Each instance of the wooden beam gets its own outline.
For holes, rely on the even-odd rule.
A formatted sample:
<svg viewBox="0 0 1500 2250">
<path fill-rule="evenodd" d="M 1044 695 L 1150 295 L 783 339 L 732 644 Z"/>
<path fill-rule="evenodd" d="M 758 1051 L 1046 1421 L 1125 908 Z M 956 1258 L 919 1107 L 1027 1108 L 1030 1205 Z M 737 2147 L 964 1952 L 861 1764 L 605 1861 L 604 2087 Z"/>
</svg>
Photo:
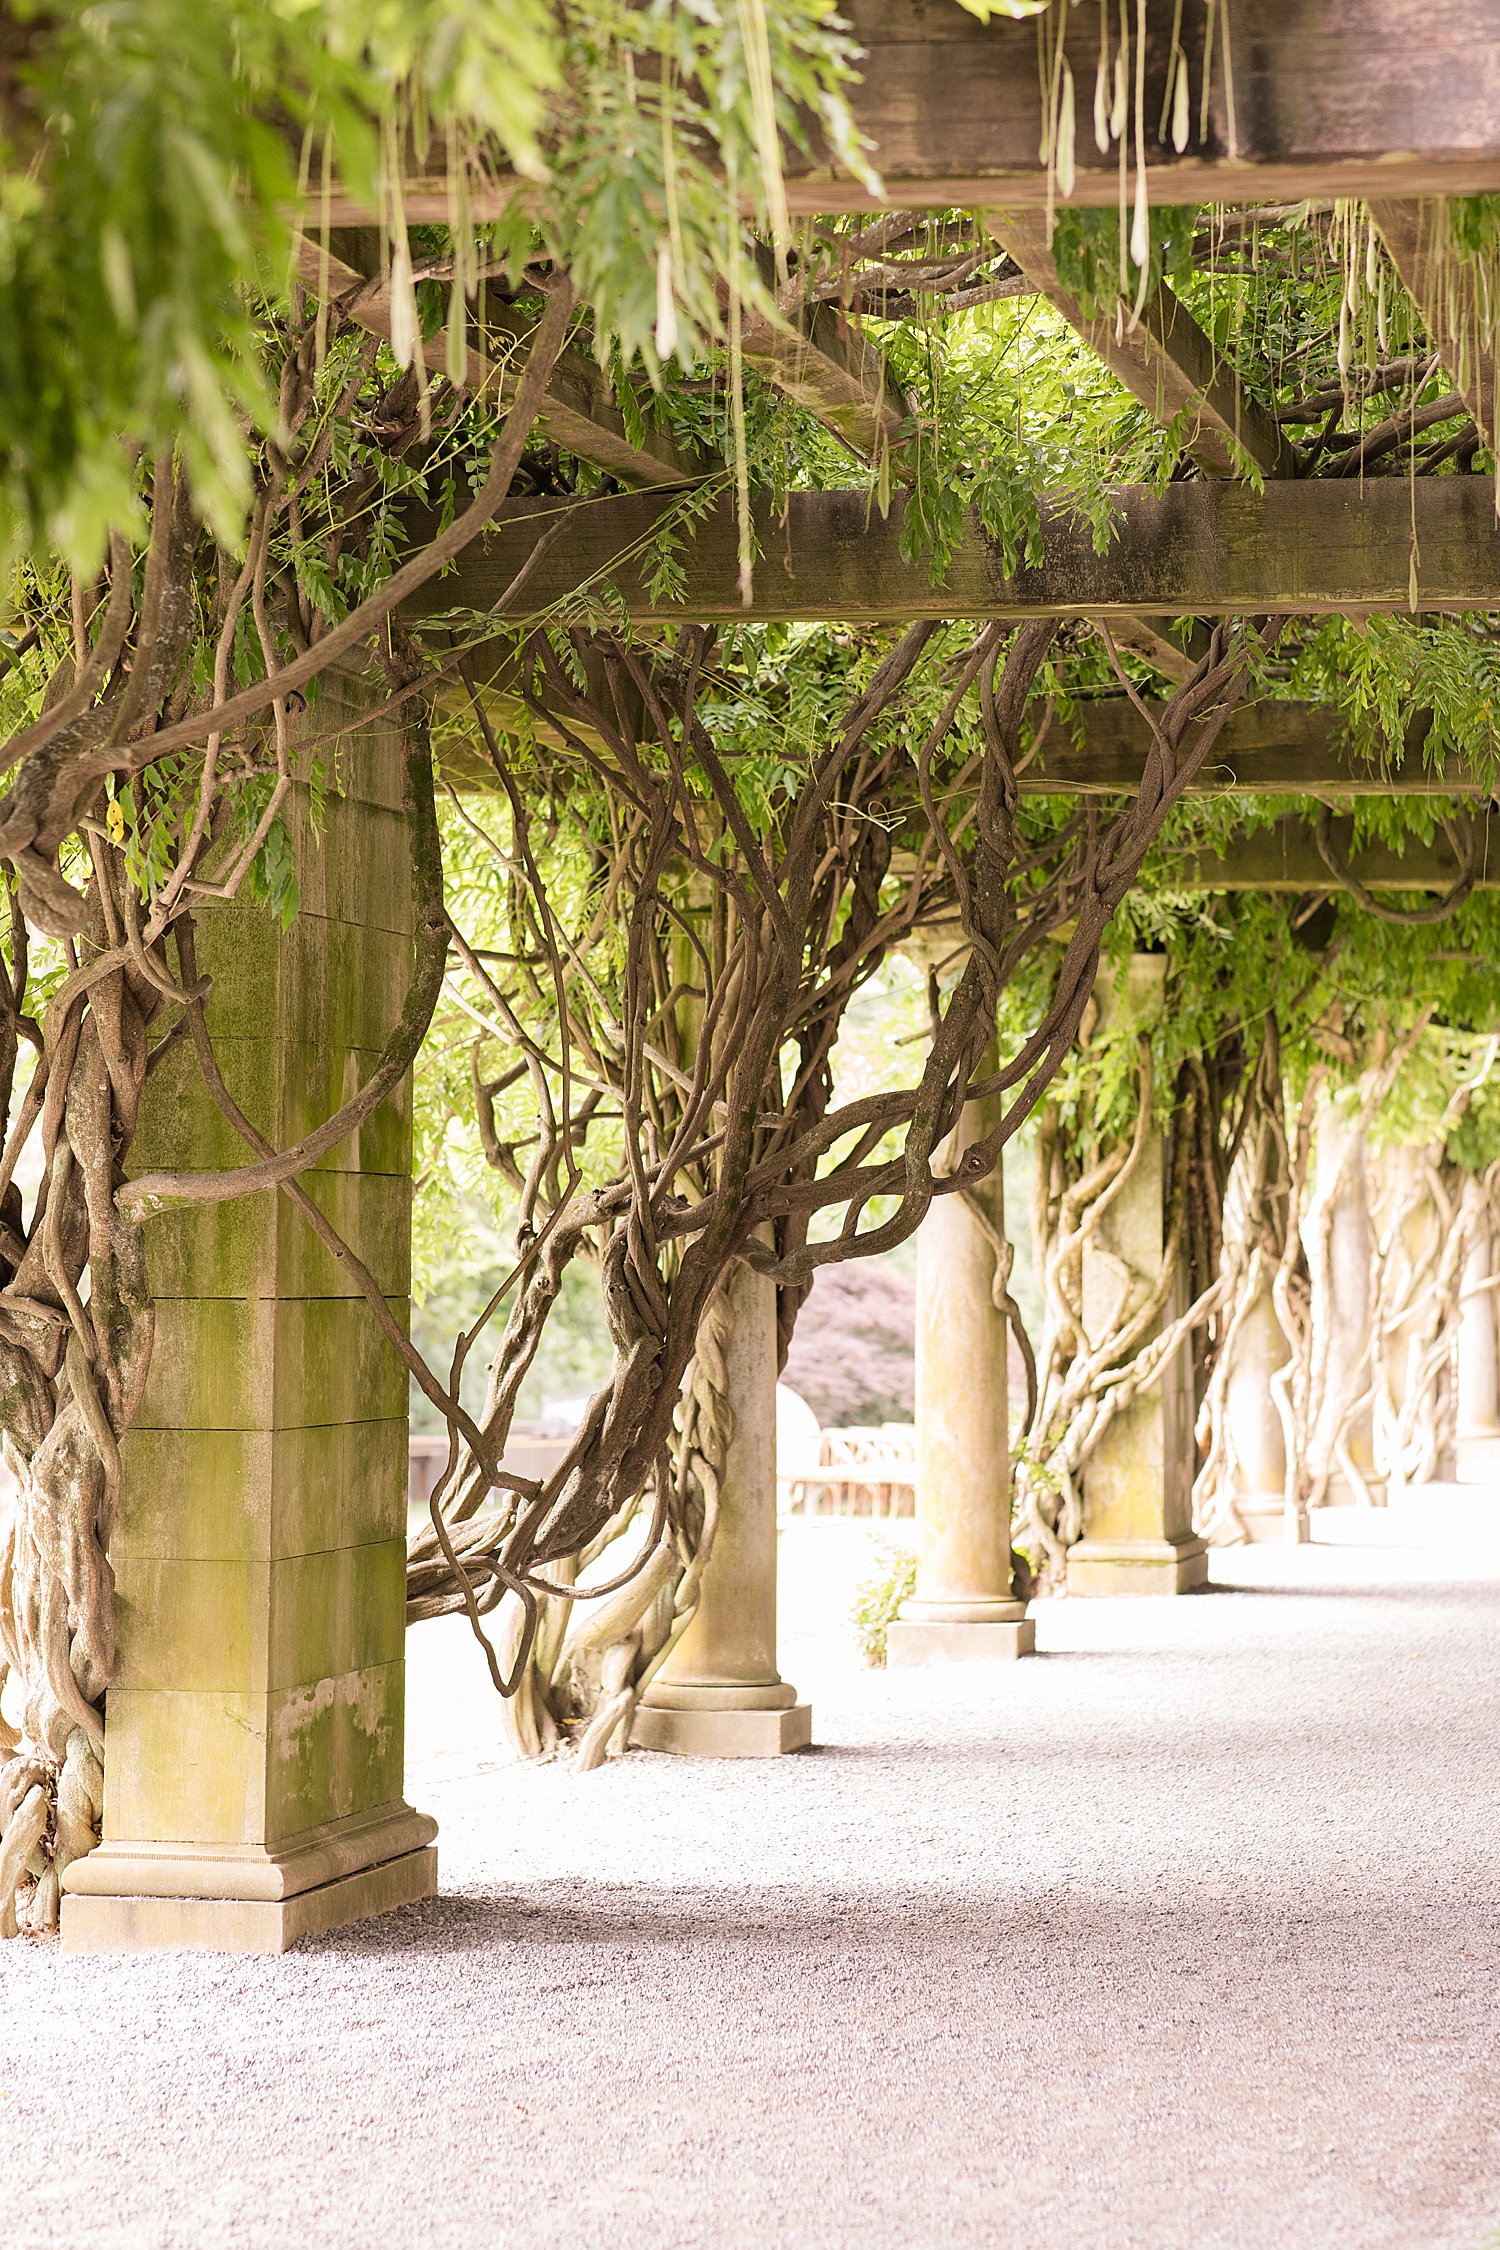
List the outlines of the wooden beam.
<svg viewBox="0 0 1500 2250">
<path fill-rule="evenodd" d="M 911 410 L 880 352 L 849 325 L 841 336 L 837 307 L 817 305 L 798 328 L 775 326 L 768 318 L 746 319 L 742 337 L 745 360 L 836 435 L 859 459 L 875 461 L 888 452 L 896 476 L 905 476 L 900 425 Z"/>
<path fill-rule="evenodd" d="M 1089 347 L 1163 426 L 1187 416 L 1183 450 L 1212 476 L 1239 476 L 1248 460 L 1264 479 L 1295 474 L 1295 449 L 1261 407 L 1248 396 L 1189 311 L 1164 284 L 1147 300 L 1134 326 L 1117 328 L 1115 317 L 1089 318 L 1060 278 L 1051 248 L 1052 232 L 1043 210 L 987 210 L 983 215 L 986 229 Z"/>
<path fill-rule="evenodd" d="M 634 487 L 672 489 L 699 482 L 718 465 L 687 454 L 648 423 L 642 445 L 633 442 L 610 395 L 606 377 L 594 361 L 569 346 L 559 358 L 537 429 L 564 449 Z M 299 235 L 293 244 L 296 277 L 315 295 L 322 290 L 346 317 L 389 342 L 392 334 L 392 304 L 388 277 L 377 272 L 372 278 L 322 248 L 314 238 Z M 512 348 L 524 341 L 528 325 L 498 301 L 487 308 L 488 329 L 506 339 L 506 357 L 491 357 L 467 340 L 465 381 L 474 393 L 497 387 L 502 400 L 513 395 L 525 355 Z M 445 329 L 422 343 L 424 365 L 440 374 L 447 368 L 448 342 Z"/>
<path fill-rule="evenodd" d="M 1148 0 L 1144 112 L 1148 182 L 1153 203 L 1296 201 L 1304 197 L 1483 193 L 1500 190 L 1500 21 L 1491 0 L 1241 0 L 1218 10 L 1206 137 L 1198 142 L 1206 0 L 1186 0 L 1181 29 L 1191 75 L 1192 139 L 1180 156 L 1159 137 L 1176 0 Z M 863 53 L 851 108 L 890 205 L 902 207 L 1044 206 L 1047 202 L 1035 23 L 994 17 L 984 25 L 962 8 L 919 0 L 848 0 L 844 11 Z M 1065 47 L 1077 92 L 1075 204 L 1111 205 L 1119 196 L 1119 151 L 1097 151 L 1090 116 L 1100 32 L 1098 9 L 1070 9 Z M 793 213 L 871 210 L 881 201 L 847 181 L 813 134 L 811 157 L 787 150 L 788 202 Z M 1234 115 L 1232 132 L 1222 62 L 1225 18 L 1231 43 Z"/>
<path fill-rule="evenodd" d="M 1185 0 L 1181 31 L 1191 76 L 1192 139 L 1181 155 L 1159 137 L 1176 0 L 1148 0 L 1145 86 L 1146 170 L 1153 203 L 1295 202 L 1305 197 L 1392 197 L 1500 192 L 1500 23 L 1492 0 L 1243 0 L 1217 8 L 1206 137 L 1198 139 L 1207 0 Z M 806 120 L 807 148 L 784 149 L 788 209 L 795 215 L 907 208 L 1040 207 L 1049 202 L 1047 171 L 1038 158 L 1042 127 L 1035 23 L 994 16 L 986 25 L 948 0 L 846 0 L 841 10 L 860 51 L 859 80 L 848 89 L 854 121 L 886 193 L 877 197 L 844 173 L 813 116 Z M 1103 156 L 1094 145 L 1091 116 L 1100 11 L 1078 6 L 1069 11 L 1065 48 L 1078 92 L 1074 204 L 1112 205 L 1120 194 L 1118 148 Z M 403 204 L 409 223 L 450 223 L 452 199 L 436 149 L 431 171 L 403 183 Z M 493 218 L 514 199 L 517 182 L 470 188 L 474 219 Z M 372 214 L 360 202 L 336 192 L 330 207 L 333 224 L 367 224 Z M 1232 131 L 1222 60 L 1227 16 L 1235 100 Z"/>
<path fill-rule="evenodd" d="M 1172 620 L 1162 618 L 1142 619 L 1116 617 L 1110 625 L 1117 646 L 1144 657 L 1163 676 L 1180 684 L 1190 677 L 1196 661 L 1179 638 L 1174 637 Z M 1203 628 L 1194 626 L 1195 636 L 1207 639 Z"/>
<path fill-rule="evenodd" d="M 1419 713 L 1409 725 L 1401 762 L 1392 764 L 1357 757 L 1344 745 L 1338 711 L 1325 705 L 1267 699 L 1237 707 L 1216 741 L 1212 762 L 1202 769 L 1188 793 L 1199 795 L 1315 795 L 1335 800 L 1367 795 L 1442 796 L 1480 793 L 1482 785 L 1474 774 L 1450 765 L 1429 770 L 1421 754 L 1427 720 Z M 1147 727 L 1125 697 L 1112 697 L 1083 705 L 1081 747 L 1054 724 L 1045 738 L 1038 759 L 1019 776 L 1021 793 L 1119 794 L 1139 787 L 1148 743 Z"/>
<path fill-rule="evenodd" d="M 1474 773 L 1451 764 L 1429 768 L 1422 757 L 1428 716 L 1417 712 L 1407 726 L 1401 759 L 1394 763 L 1357 757 L 1345 743 L 1338 712 L 1328 705 L 1268 698 L 1238 705 L 1215 743 L 1213 759 L 1197 774 L 1189 795 L 1286 795 L 1323 797 L 1336 802 L 1369 795 L 1446 796 L 1479 794 L 1485 787 Z M 1038 755 L 1018 776 L 1022 795 L 1122 795 L 1138 790 L 1149 744 L 1149 727 L 1124 694 L 1081 703 L 1077 714 L 1083 741 L 1055 723 L 1046 727 Z M 545 692 L 540 710 L 527 704 L 519 683 L 520 659 L 516 640 L 504 636 L 471 650 L 468 663 L 496 727 L 506 734 L 533 728 L 541 738 L 560 748 L 565 736 L 549 722 Z M 497 784 L 487 760 L 466 760 L 461 736 L 444 746 L 444 771 L 462 787 L 490 790 Z M 612 706 L 601 658 L 588 654 L 589 694 L 605 710 Z M 646 722 L 639 696 L 625 683 L 633 723 L 639 730 Z M 467 700 L 467 690 L 453 688 L 453 708 Z M 567 714 L 569 731 L 580 731 L 576 714 Z M 1032 718 L 1041 721 L 1044 707 L 1037 705 Z M 1159 714 L 1161 704 L 1148 702 L 1147 710 Z"/>
<path fill-rule="evenodd" d="M 1408 610 L 1415 530 L 1418 602 L 1423 610 L 1500 610 L 1500 533 L 1488 478 L 1451 476 L 1426 479 L 1316 480 L 1268 485 L 1264 492 L 1210 480 L 1121 492 L 1118 527 L 1104 554 L 1096 554 L 1088 531 L 1059 507 L 1044 510 L 1044 560 L 1007 578 L 1000 548 L 972 521 L 953 554 L 944 587 L 934 587 L 926 562 L 904 563 L 898 551 L 905 497 L 897 495 L 884 521 L 860 490 L 790 494 L 784 522 L 766 495 L 755 506 L 760 552 L 748 609 L 738 591 L 738 538 L 732 499 L 724 498 L 696 527 L 677 532 L 690 587 L 683 605 L 652 606 L 650 545 L 679 504 L 666 495 L 635 494 L 572 505 L 569 526 L 540 559 L 523 595 L 526 615 L 566 608 L 609 585 L 638 622 L 769 621 L 1116 615 L 1143 617 Z M 558 503 L 514 502 L 462 554 L 452 575 L 430 582 L 407 608 L 411 618 L 492 608 L 558 515 Z"/>
<path fill-rule="evenodd" d="M 1369 209 L 1402 282 L 1415 303 L 1434 346 L 1461 393 L 1486 448 L 1495 453 L 1497 437 L 1497 393 L 1494 344 L 1486 339 L 1478 266 L 1460 262 L 1448 249 L 1448 213 L 1443 199 L 1417 198 L 1401 201 L 1381 197 Z"/>
<path fill-rule="evenodd" d="M 1285 816 L 1269 827 L 1232 838 L 1222 857 L 1213 851 L 1186 852 L 1156 879 L 1157 887 L 1215 891 L 1248 890 L 1300 893 L 1320 891 L 1334 894 L 1339 887 L 1319 853 L 1312 825 L 1293 816 Z M 1333 822 L 1332 840 L 1339 856 L 1365 888 L 1374 891 L 1448 891 L 1462 872 L 1448 839 L 1439 831 L 1429 847 L 1411 841 L 1402 855 L 1382 843 L 1351 852 L 1352 818 Z M 1478 890 L 1500 890 L 1500 815 L 1488 811 L 1469 825 L 1479 871 L 1474 886 Z"/>
</svg>

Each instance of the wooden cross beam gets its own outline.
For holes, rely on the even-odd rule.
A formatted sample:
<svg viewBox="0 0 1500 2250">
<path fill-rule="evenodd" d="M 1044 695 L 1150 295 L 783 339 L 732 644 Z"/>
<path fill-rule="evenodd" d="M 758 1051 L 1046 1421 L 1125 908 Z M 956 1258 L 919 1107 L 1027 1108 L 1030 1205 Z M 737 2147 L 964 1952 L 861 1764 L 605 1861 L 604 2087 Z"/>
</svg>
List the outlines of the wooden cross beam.
<svg viewBox="0 0 1500 2250">
<path fill-rule="evenodd" d="M 898 480 L 909 478 L 899 429 L 910 407 L 881 353 L 849 323 L 841 335 L 838 308 L 822 303 L 801 317 L 796 328 L 779 326 L 765 318 L 746 317 L 742 346 L 747 362 L 837 436 L 859 459 L 873 461 L 888 453 Z"/>
<path fill-rule="evenodd" d="M 1232 838 L 1222 857 L 1214 851 L 1187 852 L 1157 878 L 1159 887 L 1215 891 L 1251 890 L 1287 893 L 1337 892 L 1340 886 L 1321 856 L 1311 824 L 1288 815 L 1267 828 Z M 1446 892 L 1454 887 L 1463 872 L 1451 844 L 1440 831 L 1428 847 L 1410 841 L 1402 854 L 1377 842 L 1352 851 L 1352 820 L 1335 819 L 1331 839 L 1338 856 L 1363 887 L 1374 892 Z M 1466 824 L 1468 846 L 1476 871 L 1475 890 L 1500 890 L 1500 815 L 1489 812 Z"/>
<path fill-rule="evenodd" d="M 1213 5 L 1215 32 L 1204 138 L 1199 137 L 1208 0 L 1184 0 L 1180 38 L 1190 66 L 1191 138 L 1181 155 L 1159 133 L 1178 0 L 1148 0 L 1144 98 L 1146 173 L 1153 203 L 1295 202 L 1307 197 L 1399 197 L 1500 192 L 1500 19 L 1491 0 L 1245 0 Z M 809 117 L 808 150 L 784 148 L 788 208 L 795 215 L 905 208 L 1042 207 L 1056 195 L 1038 153 L 1042 135 L 1036 24 L 995 15 L 987 25 L 947 0 L 846 0 L 842 10 L 860 50 L 859 81 L 849 88 L 853 119 L 886 192 L 883 200 L 849 178 Z M 1077 93 L 1075 204 L 1113 205 L 1121 193 L 1119 148 L 1098 152 L 1091 121 L 1100 11 L 1069 9 L 1065 48 Z M 440 168 L 403 183 L 407 222 L 449 224 L 453 197 Z M 503 178 L 470 191 L 475 221 L 493 217 L 514 198 L 516 182 Z M 373 214 L 355 197 L 336 191 L 328 207 L 333 225 L 366 225 Z M 1234 98 L 1231 111 L 1223 62 L 1227 21 Z M 1110 5 L 1115 43 L 1120 9 Z"/>
<path fill-rule="evenodd" d="M 1212 758 L 1189 787 L 1189 795 L 1319 795 L 1336 801 L 1367 795 L 1449 796 L 1479 793 L 1478 777 L 1449 763 L 1429 766 L 1423 761 L 1426 715 L 1416 714 L 1408 726 L 1400 762 L 1384 762 L 1357 755 L 1346 746 L 1338 711 L 1327 705 L 1269 699 L 1237 706 L 1219 735 Z M 1129 701 L 1118 695 L 1083 705 L 1081 747 L 1055 723 L 1046 730 L 1038 757 L 1018 777 L 1021 793 L 1132 794 L 1139 786 L 1149 741 L 1147 727 Z"/>
<path fill-rule="evenodd" d="M 1212 476 L 1237 476 L 1248 463 L 1268 479 L 1295 474 L 1294 449 L 1264 409 L 1243 390 L 1235 374 L 1188 311 L 1164 283 L 1152 294 L 1133 325 L 1117 324 L 1114 316 L 1089 318 L 1058 275 L 1045 211 L 1025 210 L 985 212 L 986 229 L 1076 332 L 1161 423 L 1170 424 L 1181 414 L 1186 422 L 1182 449 Z"/>
<path fill-rule="evenodd" d="M 1056 616 L 1192 617 L 1217 614 L 1396 612 L 1415 606 L 1427 610 L 1500 610 L 1500 535 L 1489 478 L 1453 476 L 1427 479 L 1316 480 L 1268 485 L 1263 493 L 1212 480 L 1121 492 L 1118 524 L 1105 553 L 1096 555 L 1089 532 L 1059 508 L 1044 511 L 1044 560 L 1007 576 L 1000 548 L 972 521 L 937 587 L 925 562 L 905 563 L 899 554 L 902 498 L 883 521 L 865 491 L 792 493 L 783 522 L 767 496 L 755 508 L 760 551 L 749 608 L 740 604 L 735 509 L 727 496 L 694 529 L 672 516 L 683 504 L 668 495 L 637 493 L 570 506 L 568 526 L 540 558 L 524 588 L 524 614 L 580 614 L 591 600 L 601 612 L 619 604 L 634 621 L 657 623 Z M 403 611 L 409 619 L 493 609 L 534 549 L 557 524 L 556 503 L 512 503 L 461 555 L 453 574 L 431 581 Z M 674 537 L 689 581 L 685 603 L 654 605 L 648 588 L 663 533 Z"/>
<path fill-rule="evenodd" d="M 1500 192 L 1500 19 L 1491 0 L 1243 0 L 1217 8 L 1206 139 L 1199 139 L 1207 0 L 1148 0 L 1144 106 L 1147 179 L 1153 203 L 1296 201 L 1306 197 L 1401 197 Z M 994 17 L 984 25 L 962 8 L 919 0 L 847 0 L 843 10 L 864 53 L 851 107 L 890 206 L 921 208 L 1043 207 L 1050 200 L 1047 170 L 1039 158 L 1043 122 L 1035 23 Z M 1121 193 L 1119 145 L 1104 155 L 1095 146 L 1092 115 L 1100 10 L 1070 8 L 1065 49 L 1077 93 L 1075 204 L 1114 205 Z M 878 209 L 880 201 L 842 175 L 813 132 L 810 156 L 787 149 L 788 203 L 794 214 Z M 1160 133 L 1174 20 L 1179 17 L 1190 73 L 1191 138 L 1180 156 Z M 1222 59 L 1227 22 L 1234 96 L 1232 118 Z M 1118 47 L 1118 7 L 1109 8 Z"/>
<path fill-rule="evenodd" d="M 628 433 L 603 371 L 590 357 L 568 346 L 559 357 L 537 428 L 561 447 L 633 487 L 678 488 L 700 481 L 719 464 L 700 460 L 684 452 L 649 422 L 640 443 Z M 372 334 L 391 340 L 393 311 L 389 276 L 380 270 L 378 237 L 373 241 L 368 273 L 327 250 L 313 237 L 298 236 L 293 244 L 296 276 L 311 293 L 327 297 L 348 318 Z M 496 299 L 488 308 L 488 335 L 466 338 L 466 378 L 471 391 L 497 390 L 502 399 L 512 397 L 525 363 L 528 326 Z M 422 343 L 423 364 L 440 375 L 448 365 L 448 337 L 444 329 Z"/>
<path fill-rule="evenodd" d="M 1484 786 L 1473 772 L 1450 762 L 1429 765 L 1424 757 L 1428 715 L 1413 713 L 1396 760 L 1359 756 L 1347 744 L 1338 711 L 1331 706 L 1298 700 L 1265 699 L 1237 705 L 1220 733 L 1212 757 L 1190 784 L 1189 794 L 1322 796 L 1336 803 L 1366 795 L 1457 796 L 1478 794 Z M 1039 733 L 1036 754 L 1018 775 L 1022 795 L 1131 794 L 1138 790 L 1150 741 L 1148 723 L 1122 693 L 1082 702 L 1075 730 L 1049 719 L 1041 702 L 1031 712 Z M 521 691 L 519 644 L 506 637 L 470 649 L 467 668 L 483 692 L 491 723 L 502 733 L 515 735 L 527 727 L 558 748 L 566 737 L 549 719 L 546 690 L 529 705 Z M 487 758 L 467 762 L 460 736 L 444 742 L 444 771 L 459 787 L 493 791 L 496 778 Z M 637 729 L 649 726 L 641 701 L 628 682 L 611 689 L 597 655 L 585 655 L 589 695 L 607 710 L 622 691 Z M 468 688 L 448 690 L 454 710 L 468 699 Z M 565 718 L 569 733 L 588 733 L 571 710 Z M 1148 701 L 1147 712 L 1158 715 L 1163 705 Z"/>
</svg>

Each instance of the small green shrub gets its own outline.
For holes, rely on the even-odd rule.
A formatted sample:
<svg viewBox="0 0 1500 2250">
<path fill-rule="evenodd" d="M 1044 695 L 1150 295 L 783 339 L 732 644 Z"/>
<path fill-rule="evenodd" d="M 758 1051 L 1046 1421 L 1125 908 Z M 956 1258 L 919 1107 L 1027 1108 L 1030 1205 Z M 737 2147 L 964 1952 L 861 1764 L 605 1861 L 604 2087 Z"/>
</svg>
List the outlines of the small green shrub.
<svg viewBox="0 0 1500 2250">
<path fill-rule="evenodd" d="M 917 1569 L 915 1553 L 880 1540 L 876 1542 L 877 1572 L 859 1586 L 851 1616 L 856 1642 L 867 1666 L 881 1669 L 887 1662 L 887 1630 L 903 1603 L 914 1594 Z"/>
</svg>

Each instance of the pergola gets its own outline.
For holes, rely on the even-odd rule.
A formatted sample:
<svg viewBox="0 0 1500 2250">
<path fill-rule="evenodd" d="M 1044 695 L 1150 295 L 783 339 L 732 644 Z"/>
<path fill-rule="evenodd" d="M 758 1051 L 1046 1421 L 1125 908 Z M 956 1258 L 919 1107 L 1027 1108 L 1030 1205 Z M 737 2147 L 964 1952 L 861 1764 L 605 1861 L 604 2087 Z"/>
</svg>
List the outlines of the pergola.
<svg viewBox="0 0 1500 2250">
<path fill-rule="evenodd" d="M 1119 530 L 1102 556 L 1061 512 L 1045 520 L 1042 563 L 1013 571 L 976 524 L 961 539 L 942 587 L 901 557 L 900 392 L 873 346 L 825 306 L 746 333 L 749 362 L 834 432 L 863 472 L 891 448 L 897 494 L 883 517 L 864 490 L 793 492 L 784 522 L 762 506 L 752 604 L 741 601 L 733 497 L 716 500 L 688 545 L 689 590 L 681 606 L 654 607 L 635 557 L 662 520 L 723 463 L 689 457 L 654 431 L 633 440 L 591 361 L 565 354 L 543 410 L 543 429 L 628 489 L 574 511 L 558 537 L 548 503 L 517 502 L 404 612 L 410 624 L 494 610 L 535 554 L 526 600 L 545 608 L 607 581 L 634 622 L 1104 618 L 1171 683 L 1191 668 L 1192 621 L 1226 615 L 1500 610 L 1500 527 L 1489 477 L 1361 478 L 1315 475 L 1165 284 L 1130 329 L 1089 318 L 1061 281 L 1048 246 L 1057 170 L 1040 163 L 1036 28 L 917 0 L 856 0 L 849 13 L 866 60 L 854 112 L 885 185 L 884 204 L 841 177 L 820 145 L 785 156 L 791 212 L 974 210 L 1011 264 L 1006 286 L 1047 300 L 1164 425 L 1187 410 L 1196 481 L 1118 494 Z M 127 1502 L 115 1554 L 123 1617 L 121 1678 L 109 1693 L 106 1841 L 69 1872 L 63 1944 L 108 1951 L 187 1943 L 257 1951 L 428 1894 L 436 1884 L 434 1825 L 401 1799 L 404 1374 L 379 1351 L 352 1286 L 265 1195 L 223 1214 L 185 1212 L 158 1223 L 158 1361 L 126 1457 Z M 1233 68 L 1212 78 L 1202 135 L 1180 156 L 1151 132 L 1144 153 L 1152 203 L 1285 204 L 1325 196 L 1363 198 L 1445 361 L 1480 446 L 1497 448 L 1495 379 L 1475 290 L 1441 265 L 1445 197 L 1500 192 L 1500 29 L 1484 0 L 1238 0 L 1218 18 Z M 243 909 L 221 915 L 202 941 L 225 1039 L 264 1082 L 282 1148 L 336 1104 L 347 1059 L 374 1050 L 400 997 L 411 926 L 391 750 L 374 722 L 363 795 L 333 805 L 302 916 L 284 945 Z M 1031 1631 L 1010 1579 L 1004 1322 L 993 1307 L 987 1238 L 955 1198 L 925 1223 L 922 1256 L 947 1277 L 942 1345 L 919 1322 L 921 1579 L 892 1647 L 897 1662 L 1026 1651 Z M 773 1755 L 809 1740 L 810 1716 L 775 1668 L 774 1303 L 747 1270 L 730 1380 L 738 1431 L 700 1617 L 636 1718 L 638 1744 L 692 1755 Z M 1398 768 L 1352 763 L 1324 706 L 1260 702 L 1235 715 L 1198 786 L 1245 795 L 1475 794 L 1474 776 L 1424 766 L 1418 713 Z M 1187 1589 L 1207 1568 L 1184 1513 L 1184 1396 L 1168 1381 L 1130 1440 L 1147 1472 L 1119 1470 L 1113 1525 L 1078 1561 L 1080 1590 Z M 410 1098 L 360 1131 L 317 1181 L 396 1306 L 409 1289 Z M 1312 828 L 1286 822 L 1182 865 L 1183 888 L 1326 890 L 1330 866 Z M 1129 790 L 1146 754 L 1142 723 L 1122 700 L 1090 707 L 1082 749 L 1059 741 L 1025 783 L 1051 793 Z M 154 1081 L 135 1165 L 188 1169 L 237 1160 L 219 1118 L 168 1069 Z M 375 333 L 390 333 L 391 307 L 360 207 L 333 203 L 334 253 L 306 241 L 300 269 Z M 1368 887 L 1448 889 L 1461 870 L 1451 845 L 1355 857 L 1335 822 L 1337 848 Z M 1162 111 L 1175 33 L 1202 44 L 1203 1 L 1148 0 L 1143 110 Z M 1113 206 L 1121 172 L 1080 134 L 1072 201 Z M 499 316 L 467 341 L 471 380 L 515 388 Z M 1476 804 L 1468 842 L 1479 884 L 1500 888 L 1492 816 Z M 1097 25 L 1078 9 L 1066 28 L 1075 79 L 1091 80 Z M 438 177 L 407 188 L 408 219 L 448 220 L 447 187 Z M 448 359 L 441 332 L 423 345 L 434 368 Z"/>
</svg>

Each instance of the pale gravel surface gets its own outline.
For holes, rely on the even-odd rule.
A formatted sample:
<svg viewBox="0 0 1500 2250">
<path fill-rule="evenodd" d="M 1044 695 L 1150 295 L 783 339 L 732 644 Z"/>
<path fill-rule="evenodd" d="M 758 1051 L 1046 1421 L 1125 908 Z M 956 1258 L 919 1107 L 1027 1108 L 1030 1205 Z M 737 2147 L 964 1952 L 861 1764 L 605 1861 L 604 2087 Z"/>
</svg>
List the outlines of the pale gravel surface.
<svg viewBox="0 0 1500 2250">
<path fill-rule="evenodd" d="M 443 1898 L 269 1960 L 64 1958 L 35 1943 L 0 1949 L 0 2242 L 6 2250 L 512 2250 L 1279 2250 L 1479 2250 L 1500 2217 L 1499 1546 L 1436 1554 L 1398 1543 L 1393 1523 L 1377 1547 L 1241 1552 L 1216 1567 L 1242 1584 L 1186 1600 L 1045 1607 L 1039 1661 L 887 1676 L 858 1672 L 802 1595 L 785 1670 L 813 1695 L 818 1751 L 772 1764 L 699 1765 L 636 1756 L 588 1780 L 498 1764 L 468 1648 L 440 1627 L 414 1635 L 415 1797 L 442 1820 Z"/>
</svg>

